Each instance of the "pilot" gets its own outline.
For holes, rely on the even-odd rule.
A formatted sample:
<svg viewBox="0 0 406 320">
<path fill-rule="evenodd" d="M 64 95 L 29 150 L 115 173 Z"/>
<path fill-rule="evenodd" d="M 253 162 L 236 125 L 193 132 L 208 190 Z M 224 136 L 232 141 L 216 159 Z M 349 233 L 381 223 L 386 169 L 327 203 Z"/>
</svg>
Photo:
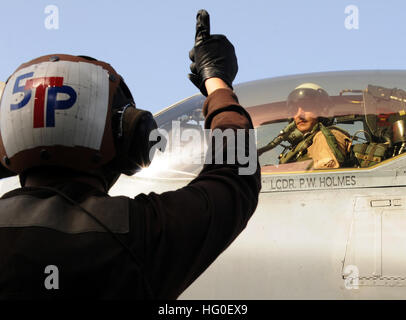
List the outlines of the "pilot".
<svg viewBox="0 0 406 320">
<path fill-rule="evenodd" d="M 328 116 L 328 112 L 331 105 L 331 101 L 329 96 L 325 90 L 318 85 L 313 83 L 304 83 L 295 88 L 289 95 L 287 101 L 288 109 L 293 116 L 293 120 L 297 129 L 303 136 L 293 146 L 291 150 L 283 155 L 280 160 L 281 164 L 285 163 L 312 160 L 312 168 L 316 169 L 335 168 L 343 167 L 348 160 L 348 156 L 351 140 L 349 134 L 345 131 L 337 127 L 331 126 L 331 122 Z"/>
<path fill-rule="evenodd" d="M 175 299 L 224 251 L 245 227 L 256 207 L 261 184 L 258 165 L 255 174 L 239 175 L 239 170 L 244 164 L 206 163 L 199 175 L 184 188 L 160 194 L 140 194 L 134 198 L 109 196 L 108 191 L 122 173 L 131 175 L 150 162 L 149 155 L 154 143 L 150 142 L 149 135 L 157 126 L 151 114 L 136 108 L 131 94 L 123 79 L 109 64 L 88 57 L 59 54 L 40 57 L 20 66 L 8 80 L 1 99 L 1 125 L 0 148 L 3 177 L 18 173 L 22 187 L 5 194 L 0 200 L 0 299 L 100 298 L 105 299 L 129 298 L 134 299 Z M 205 10 L 198 12 L 194 47 L 191 53 L 191 80 L 207 98 L 204 103 L 205 127 L 213 129 L 252 129 L 252 121 L 232 90 L 232 84 L 238 69 L 234 46 L 223 35 L 209 35 L 209 15 Z M 226 153 L 230 148 L 225 144 L 219 152 Z"/>
</svg>

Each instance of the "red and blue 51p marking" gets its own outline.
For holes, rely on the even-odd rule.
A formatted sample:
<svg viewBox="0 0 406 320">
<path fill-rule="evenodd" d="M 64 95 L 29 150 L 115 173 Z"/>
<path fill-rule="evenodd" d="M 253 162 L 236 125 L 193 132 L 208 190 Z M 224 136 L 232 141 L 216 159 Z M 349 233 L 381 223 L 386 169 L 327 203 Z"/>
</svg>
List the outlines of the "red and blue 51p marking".
<svg viewBox="0 0 406 320">
<path fill-rule="evenodd" d="M 18 86 L 21 80 L 32 77 L 34 73 L 30 72 L 17 77 L 13 90 L 13 94 L 20 92 L 24 93 L 24 97 L 21 102 L 14 104 L 10 104 L 10 109 L 11 111 L 20 109 L 27 105 L 31 98 L 33 89 L 35 89 L 35 93 L 33 125 L 34 128 L 40 128 L 44 127 L 44 117 L 45 109 L 46 107 L 46 127 L 55 127 L 55 110 L 69 109 L 75 104 L 77 97 L 75 90 L 72 87 L 63 85 L 64 77 L 44 77 L 29 79 L 27 79 L 24 86 Z M 57 94 L 59 93 L 67 94 L 70 98 L 66 100 L 57 100 Z M 45 106 L 45 96 L 47 95 L 47 101 Z"/>
</svg>

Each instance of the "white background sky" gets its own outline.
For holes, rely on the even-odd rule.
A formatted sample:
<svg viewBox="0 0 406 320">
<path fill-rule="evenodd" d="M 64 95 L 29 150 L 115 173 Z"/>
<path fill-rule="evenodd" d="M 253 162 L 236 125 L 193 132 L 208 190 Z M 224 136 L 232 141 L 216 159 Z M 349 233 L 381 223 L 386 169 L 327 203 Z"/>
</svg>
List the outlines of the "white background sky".
<svg viewBox="0 0 406 320">
<path fill-rule="evenodd" d="M 306 0 L 243 0 L 224 1 L 216 0 L 195 1 L 119 0 L 112 1 L 70 0 L 0 0 L 0 27 L 2 31 L 0 57 L 0 80 L 4 81 L 20 64 L 44 54 L 61 53 L 88 55 L 110 63 L 124 78 L 132 92 L 138 107 L 155 112 L 183 98 L 198 92 L 187 78 L 190 62 L 187 54 L 193 45 L 195 30 L 195 18 L 197 10 L 204 8 L 210 12 L 212 33 L 224 33 L 235 46 L 239 63 L 239 71 L 235 83 L 277 76 L 301 73 L 338 70 L 381 69 L 405 69 L 406 2 L 399 0 Z M 56 5 L 59 11 L 59 29 L 46 29 L 45 22 L 48 15 L 44 9 L 49 5 Z M 358 29 L 347 29 L 344 23 L 349 14 L 344 13 L 348 5 L 356 5 L 359 11 Z"/>
</svg>

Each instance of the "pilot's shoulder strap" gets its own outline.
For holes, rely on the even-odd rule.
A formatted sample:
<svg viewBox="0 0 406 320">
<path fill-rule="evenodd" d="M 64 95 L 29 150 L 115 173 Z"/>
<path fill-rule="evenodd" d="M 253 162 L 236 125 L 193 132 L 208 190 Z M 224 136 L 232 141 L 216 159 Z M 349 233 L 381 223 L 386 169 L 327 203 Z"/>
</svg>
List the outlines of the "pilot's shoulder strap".
<svg viewBox="0 0 406 320">
<path fill-rule="evenodd" d="M 328 129 L 331 131 L 331 130 L 335 130 L 340 132 L 346 136 L 347 138 L 351 139 L 351 135 L 345 130 L 339 127 L 333 125 L 331 126 L 325 127 Z"/>
<path fill-rule="evenodd" d="M 331 129 L 337 130 L 343 133 L 347 136 L 349 135 L 345 131 L 334 126 L 326 127 L 321 123 L 320 124 L 320 130 L 326 139 L 327 143 L 341 167 L 346 161 L 346 156 L 339 146 L 336 138 L 332 132 Z"/>
<path fill-rule="evenodd" d="M 308 148 L 312 145 L 314 136 L 319 132 L 319 123 L 317 123 L 310 133 L 304 135 L 304 136 L 303 140 L 298 143 L 293 149 L 282 156 L 280 160 L 280 164 L 283 164 L 291 162 L 300 161 L 304 161 L 310 159 L 310 158 L 306 153 Z"/>
</svg>

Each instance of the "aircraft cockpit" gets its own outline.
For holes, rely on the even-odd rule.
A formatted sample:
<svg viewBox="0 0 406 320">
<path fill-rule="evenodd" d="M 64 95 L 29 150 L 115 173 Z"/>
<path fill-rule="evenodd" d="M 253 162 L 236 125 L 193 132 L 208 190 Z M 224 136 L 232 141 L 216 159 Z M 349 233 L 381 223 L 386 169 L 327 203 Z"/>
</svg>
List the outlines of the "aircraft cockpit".
<svg viewBox="0 0 406 320">
<path fill-rule="evenodd" d="M 306 107 L 319 119 L 323 119 L 327 128 L 336 128 L 347 134 L 349 141 L 346 161 L 339 167 L 354 168 L 370 167 L 390 158 L 400 155 L 406 151 L 406 135 L 405 131 L 406 119 L 406 91 L 395 88 L 387 88 L 369 84 L 365 89 L 341 89 L 338 95 L 328 97 L 330 102 L 328 106 L 310 105 Z M 288 109 L 286 100 L 252 107 L 248 110 L 253 118 L 257 131 L 257 146 L 259 150 L 264 150 L 260 153 L 260 162 L 263 172 L 284 172 L 308 170 L 312 169 L 311 161 L 307 160 L 281 164 L 281 157 L 303 139 L 303 134 L 297 130 L 295 125 L 288 127 L 293 121 L 295 111 Z M 263 147 L 269 145 L 268 150 Z"/>
<path fill-rule="evenodd" d="M 308 102 L 302 109 L 310 108 L 316 118 L 322 119 L 322 124 L 334 134 L 338 130 L 344 135 L 348 149 L 345 155 L 346 159 L 340 165 L 327 169 L 354 170 L 375 167 L 402 155 L 406 149 L 406 78 L 403 71 L 342 71 L 290 76 L 253 81 L 234 86 L 240 102 L 250 114 L 254 123 L 256 144 L 258 151 L 278 137 L 277 142 L 265 152 L 260 153 L 259 159 L 262 174 L 276 174 L 321 171 L 310 159 L 299 159 L 302 161 L 281 161 L 282 157 L 291 151 L 304 136 L 291 125 L 298 108 L 287 108 L 288 95 L 300 84 L 306 82 L 318 83 L 327 93 L 329 98 L 328 105 Z M 204 120 L 202 109 L 205 97 L 199 93 L 167 108 L 154 116 L 168 143 L 164 152 L 156 152 L 150 167 L 140 172 L 137 176 L 157 177 L 161 179 L 181 179 L 187 180 L 197 176 L 203 166 L 207 148 L 208 132 L 204 130 Z M 279 136 L 284 130 L 283 139 Z"/>
</svg>

